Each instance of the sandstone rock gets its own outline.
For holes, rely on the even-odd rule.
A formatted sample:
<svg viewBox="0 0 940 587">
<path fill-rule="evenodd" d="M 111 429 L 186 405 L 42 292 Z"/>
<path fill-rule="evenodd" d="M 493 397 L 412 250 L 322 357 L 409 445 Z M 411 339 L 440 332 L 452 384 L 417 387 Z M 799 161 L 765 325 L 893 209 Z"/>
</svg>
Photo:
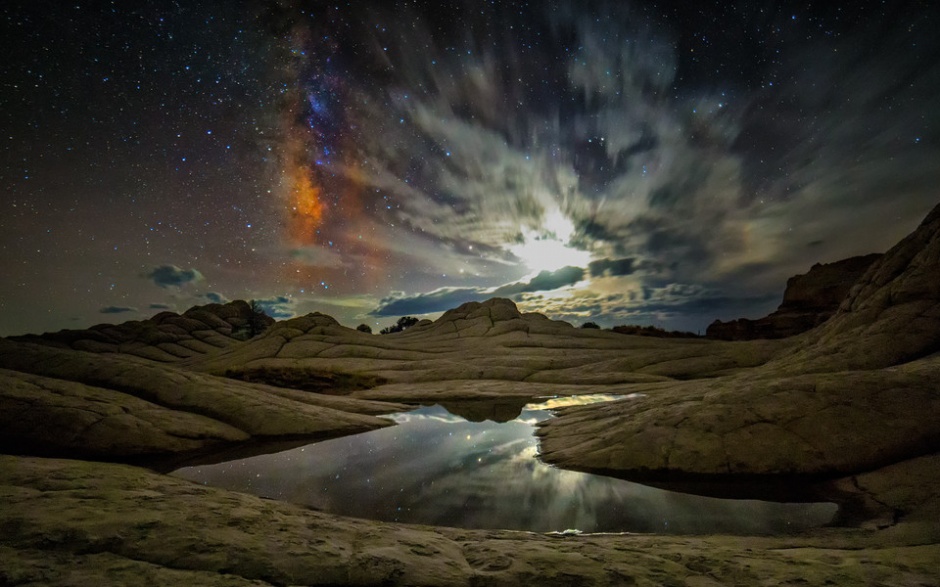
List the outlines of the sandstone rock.
<svg viewBox="0 0 940 587">
<path fill-rule="evenodd" d="M 623 535 L 555 536 L 523 532 L 462 530 L 390 524 L 326 515 L 289 504 L 203 486 L 123 465 L 0 456 L 0 529 L 0 579 L 6 584 L 74 585 L 83 584 L 332 585 L 492 586 L 543 585 L 735 585 L 794 584 L 855 586 L 886 585 L 929 585 L 935 582 L 940 533 L 935 522 L 936 496 L 917 488 L 922 476 L 906 477 L 905 473 L 939 469 L 936 457 L 845 481 L 847 485 L 859 484 L 870 497 L 888 508 L 905 508 L 905 518 L 883 530 L 822 529 L 803 536 L 761 537 Z"/>
<path fill-rule="evenodd" d="M 566 323 L 550 320 L 538 314 L 522 314 L 510 300 L 496 298 L 482 303 L 472 302 L 448 312 L 435 322 L 420 323 L 400 333 L 375 336 L 344 327 L 328 316 L 316 314 L 280 322 L 260 337 L 209 355 L 184 361 L 183 365 L 199 371 L 221 375 L 246 373 L 255 380 L 263 381 L 264 373 L 295 374 L 335 374 L 341 378 L 382 383 L 502 380 L 586 385 L 652 381 L 666 377 L 689 378 L 707 376 L 762 364 L 786 348 L 787 342 L 759 341 L 748 343 L 728 343 L 691 339 L 674 340 L 622 335 L 606 331 L 575 328 Z M 396 400 L 419 400 L 424 398 L 409 394 Z M 291 377 L 278 377 L 276 381 L 285 384 Z"/>
<path fill-rule="evenodd" d="M 174 362 L 203 354 L 238 343 L 247 337 L 249 320 L 253 317 L 250 306 L 241 299 L 227 304 L 210 304 L 191 308 L 181 315 L 171 312 L 161 312 L 147 320 L 126 322 L 118 325 L 102 324 L 83 330 L 63 330 L 59 332 L 13 337 L 12 340 L 98 353 L 120 353 L 134 355 L 159 362 Z M 261 320 L 264 326 L 270 326 L 275 321 L 266 315 L 255 319 Z"/>
<path fill-rule="evenodd" d="M 927 356 L 940 350 L 940 206 L 937 206 L 913 233 L 904 239 L 873 264 L 853 288 L 834 316 L 820 328 L 806 334 L 790 354 L 780 358 L 776 363 L 789 371 L 831 371 L 843 369 L 879 369 Z"/>
<path fill-rule="evenodd" d="M 830 264 L 816 264 L 805 274 L 794 276 L 787 281 L 783 301 L 776 311 L 763 318 L 752 320 L 744 318 L 727 322 L 715 321 L 707 329 L 706 334 L 708 338 L 723 340 L 746 340 L 789 337 L 812 329 L 829 319 L 837 310 L 850 291 L 852 287 L 881 255 L 874 254 L 854 257 Z"/>
<path fill-rule="evenodd" d="M 400 405 L 330 397 L 220 378 L 117 354 L 102 355 L 0 339 L 0 400 L 3 448 L 25 454 L 90 455 L 100 458 L 118 458 L 200 450 L 254 438 L 306 437 L 320 438 L 364 431 L 390 425 L 390 421 L 363 414 L 388 413 L 405 408 Z"/>
<path fill-rule="evenodd" d="M 892 370 L 832 373 L 773 378 L 744 377 L 682 382 L 659 386 L 643 397 L 606 404 L 564 409 L 558 418 L 544 422 L 539 430 L 542 460 L 559 466 L 629 478 L 669 480 L 686 477 L 833 477 L 872 469 L 940 450 L 940 434 L 934 414 L 940 413 L 940 357 Z"/>
<path fill-rule="evenodd" d="M 0 369 L 0 450 L 17 454 L 46 454 L 109 459 L 194 451 L 248 439 L 249 435 L 241 430 L 201 415 L 169 409 L 117 391 L 68 381 Z"/>
<path fill-rule="evenodd" d="M 940 410 L 940 281 L 940 206 L 912 234 L 872 264 L 831 319 L 814 330 L 790 339 L 795 344 L 764 365 L 726 377 L 656 385 L 643 400 L 569 409 L 541 428 L 543 459 L 561 466 L 622 476 L 664 479 L 686 476 L 705 478 L 814 476 L 825 477 L 862 471 L 940 450 L 940 435 L 935 416 Z M 691 358 L 681 358 L 678 363 L 686 368 Z"/>
</svg>

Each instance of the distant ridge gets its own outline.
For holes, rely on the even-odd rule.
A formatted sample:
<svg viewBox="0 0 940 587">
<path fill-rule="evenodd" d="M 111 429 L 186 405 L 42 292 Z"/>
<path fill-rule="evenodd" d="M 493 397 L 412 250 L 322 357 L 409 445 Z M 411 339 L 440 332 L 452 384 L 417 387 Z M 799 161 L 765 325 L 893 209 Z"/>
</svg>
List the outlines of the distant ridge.
<svg viewBox="0 0 940 587">
<path fill-rule="evenodd" d="M 787 282 L 782 302 L 776 311 L 765 317 L 754 320 L 743 318 L 726 322 L 716 320 L 707 327 L 706 337 L 721 340 L 745 340 L 783 338 L 796 335 L 818 326 L 834 315 L 854 284 L 861 278 L 870 266 L 880 258 L 881 253 L 854 257 L 831 263 L 814 265 L 807 273 L 791 277 Z"/>
<path fill-rule="evenodd" d="M 248 338 L 249 321 L 252 317 L 252 309 L 246 301 L 238 300 L 225 304 L 210 304 L 192 307 L 182 314 L 166 311 L 142 321 L 130 321 L 119 324 L 101 324 L 82 330 L 63 330 L 51 333 L 10 337 L 10 340 L 98 353 L 123 353 L 161 362 L 175 362 L 231 346 Z M 274 324 L 274 320 L 265 315 L 254 318 L 262 321 L 266 327 Z"/>
<path fill-rule="evenodd" d="M 846 369 L 877 369 L 901 364 L 940 352 L 940 204 L 932 210 L 915 230 L 873 263 L 853 287 L 834 315 L 820 327 L 806 334 L 806 339 L 789 355 L 778 360 L 802 371 L 828 371 Z"/>
</svg>

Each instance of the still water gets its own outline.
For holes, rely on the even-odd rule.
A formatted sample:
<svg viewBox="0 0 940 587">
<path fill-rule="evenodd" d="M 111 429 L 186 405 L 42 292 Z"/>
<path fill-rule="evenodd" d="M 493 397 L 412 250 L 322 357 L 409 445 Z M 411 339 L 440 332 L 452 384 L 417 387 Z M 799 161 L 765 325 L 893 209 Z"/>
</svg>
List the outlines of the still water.
<svg viewBox="0 0 940 587">
<path fill-rule="evenodd" d="M 389 416 L 398 426 L 317 443 L 279 453 L 217 464 L 179 469 L 173 475 L 202 483 L 312 507 L 335 514 L 390 521 L 471 528 L 498 528 L 536 531 L 631 532 L 682 534 L 724 533 L 729 534 L 781 534 L 823 525 L 834 517 L 838 506 L 830 503 L 794 504 L 709 498 L 673 492 L 616 479 L 554 468 L 538 461 L 534 424 L 551 416 L 551 409 L 567 402 L 554 400 L 512 408 L 505 421 L 470 421 L 437 405 Z M 606 398 L 582 398 L 571 398 L 578 403 Z M 480 415 L 482 405 L 474 405 L 469 412 Z M 495 411 L 506 414 L 506 405 Z"/>
</svg>

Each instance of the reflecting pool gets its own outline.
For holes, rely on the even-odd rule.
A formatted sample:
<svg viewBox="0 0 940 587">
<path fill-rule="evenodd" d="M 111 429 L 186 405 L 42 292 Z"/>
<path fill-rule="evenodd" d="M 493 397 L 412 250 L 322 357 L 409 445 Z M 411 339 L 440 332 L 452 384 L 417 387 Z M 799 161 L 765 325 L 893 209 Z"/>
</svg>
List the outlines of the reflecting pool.
<svg viewBox="0 0 940 587">
<path fill-rule="evenodd" d="M 828 523 L 838 510 L 834 503 L 787 504 L 750 500 L 726 500 L 672 492 L 612 478 L 558 469 L 538 461 L 534 424 L 551 416 L 550 409 L 567 403 L 558 399 L 522 407 L 519 416 L 507 422 L 469 421 L 437 405 L 389 416 L 398 426 L 322 442 L 283 452 L 217 464 L 179 469 L 173 475 L 210 485 L 309 506 L 331 513 L 387 521 L 473 528 L 498 528 L 536 531 L 631 532 L 683 534 L 785 534 Z M 572 398 L 581 403 L 597 398 Z"/>
</svg>

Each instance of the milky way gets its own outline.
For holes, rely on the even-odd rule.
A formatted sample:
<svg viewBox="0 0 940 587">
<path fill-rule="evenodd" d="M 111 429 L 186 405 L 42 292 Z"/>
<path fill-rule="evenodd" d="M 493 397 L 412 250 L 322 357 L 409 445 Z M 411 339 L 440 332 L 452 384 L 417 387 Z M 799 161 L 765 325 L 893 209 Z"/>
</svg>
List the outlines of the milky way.
<svg viewBox="0 0 940 587">
<path fill-rule="evenodd" d="M 933 106 L 940 87 L 940 44 L 931 27 L 940 15 L 930 2 L 871 2 L 794 9 L 770 2 L 244 2 L 153 2 L 143 8 L 109 2 L 6 3 L 2 9 L 2 160 L 0 335 L 83 326 L 237 298 L 257 298 L 278 318 L 319 310 L 347 324 L 386 325 L 402 315 L 427 315 L 497 295 L 571 323 L 649 324 L 695 331 L 717 318 L 761 315 L 779 303 L 786 278 L 815 264 L 886 249 L 909 232 L 940 198 L 940 111 Z"/>
</svg>

